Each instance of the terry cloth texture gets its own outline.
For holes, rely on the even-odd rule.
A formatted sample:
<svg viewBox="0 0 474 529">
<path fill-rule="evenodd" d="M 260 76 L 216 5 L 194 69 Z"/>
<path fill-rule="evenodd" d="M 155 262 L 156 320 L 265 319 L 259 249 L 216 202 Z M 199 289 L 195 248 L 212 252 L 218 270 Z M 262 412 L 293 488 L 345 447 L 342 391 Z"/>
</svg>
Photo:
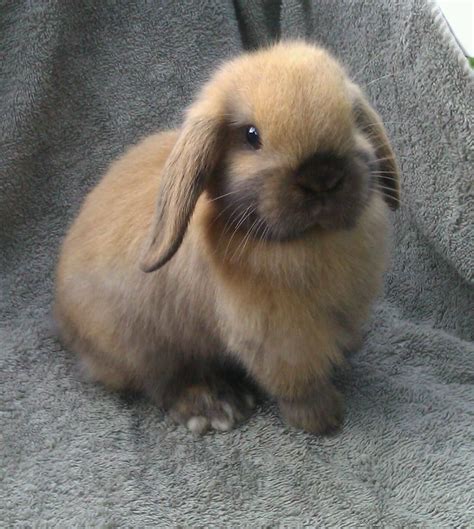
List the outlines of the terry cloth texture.
<svg viewBox="0 0 474 529">
<path fill-rule="evenodd" d="M 0 80 L 0 258 L 1 452 L 0 527 L 348 527 L 427 528 L 474 527 L 473 312 L 474 253 L 473 230 L 474 78 L 436 6 L 424 1 L 240 0 L 133 2 L 3 1 L 0 10 L 1 75 Z M 345 385 L 347 416 L 342 434 L 321 439 L 283 426 L 272 403 L 265 404 L 246 424 L 232 432 L 195 438 L 146 401 L 122 398 L 82 379 L 74 357 L 60 346 L 49 330 L 53 272 L 60 241 L 82 200 L 114 158 L 144 135 L 179 123 L 184 108 L 213 69 L 221 60 L 280 37 L 302 37 L 323 43 L 341 58 L 386 121 L 402 170 L 402 209 L 392 216 L 395 227 L 393 265 L 387 276 L 385 295 L 376 306 L 364 347 L 351 358 L 354 368 Z"/>
</svg>

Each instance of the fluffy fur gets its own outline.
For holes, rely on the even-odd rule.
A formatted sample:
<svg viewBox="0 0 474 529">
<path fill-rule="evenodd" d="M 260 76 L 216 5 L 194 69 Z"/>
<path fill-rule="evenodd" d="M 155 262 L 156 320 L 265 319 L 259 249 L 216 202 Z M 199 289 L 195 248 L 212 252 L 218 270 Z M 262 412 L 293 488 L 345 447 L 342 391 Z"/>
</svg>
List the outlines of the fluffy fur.
<svg viewBox="0 0 474 529">
<path fill-rule="evenodd" d="M 112 388 L 144 391 L 192 431 L 226 430 L 247 416 L 253 405 L 254 383 L 278 400 L 283 416 L 291 425 L 321 434 L 337 428 L 342 420 L 342 398 L 331 382 L 332 369 L 343 362 L 344 352 L 358 345 L 360 331 L 381 284 L 386 259 L 388 205 L 396 207 L 398 199 L 398 169 L 380 119 L 341 67 L 325 50 L 300 42 L 286 42 L 239 57 L 220 68 L 188 110 L 181 129 L 149 136 L 116 162 L 86 199 L 64 242 L 57 272 L 55 314 L 64 340 L 81 355 L 92 376 Z M 245 129 L 252 123 L 261 132 L 262 148 L 254 149 L 245 142 Z"/>
</svg>

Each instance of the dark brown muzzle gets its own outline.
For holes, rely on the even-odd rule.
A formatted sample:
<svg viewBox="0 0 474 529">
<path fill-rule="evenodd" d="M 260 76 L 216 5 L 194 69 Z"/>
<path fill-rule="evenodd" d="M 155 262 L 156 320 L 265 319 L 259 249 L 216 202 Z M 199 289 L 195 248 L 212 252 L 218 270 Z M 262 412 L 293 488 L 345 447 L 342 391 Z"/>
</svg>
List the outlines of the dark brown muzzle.
<svg viewBox="0 0 474 529">
<path fill-rule="evenodd" d="M 330 154 L 316 154 L 304 162 L 299 168 L 296 173 L 296 181 L 299 186 L 307 192 L 317 194 L 336 190 L 342 182 L 346 171 L 346 159 Z"/>
</svg>

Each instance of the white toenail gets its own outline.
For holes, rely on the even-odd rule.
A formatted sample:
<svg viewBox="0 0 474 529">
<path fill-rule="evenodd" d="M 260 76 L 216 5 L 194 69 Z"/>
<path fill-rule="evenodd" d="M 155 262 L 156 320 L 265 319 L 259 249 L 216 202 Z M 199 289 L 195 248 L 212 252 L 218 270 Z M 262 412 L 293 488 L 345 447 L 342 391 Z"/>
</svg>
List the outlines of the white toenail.
<svg viewBox="0 0 474 529">
<path fill-rule="evenodd" d="M 227 402 L 223 402 L 222 404 L 222 408 L 223 410 L 229 418 L 231 423 L 232 421 L 233 423 L 234 416 L 234 412 L 232 408 Z"/>
<path fill-rule="evenodd" d="M 231 429 L 232 427 L 232 422 L 230 421 L 223 420 L 219 419 L 215 419 L 211 421 L 211 426 L 216 430 L 223 431 L 227 431 Z"/>
<path fill-rule="evenodd" d="M 190 431 L 194 433 L 199 434 L 203 433 L 208 425 L 208 422 L 206 418 L 202 416 L 195 416 L 190 418 L 187 422 L 187 427 Z"/>
</svg>

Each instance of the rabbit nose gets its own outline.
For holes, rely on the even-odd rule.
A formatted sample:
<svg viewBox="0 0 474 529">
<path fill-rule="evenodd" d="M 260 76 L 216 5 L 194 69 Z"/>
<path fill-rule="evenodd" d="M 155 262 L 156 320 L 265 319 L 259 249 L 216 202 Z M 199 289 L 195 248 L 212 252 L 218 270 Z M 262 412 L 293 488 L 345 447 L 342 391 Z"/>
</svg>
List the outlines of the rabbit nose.
<svg viewBox="0 0 474 529">
<path fill-rule="evenodd" d="M 342 181 L 345 173 L 345 162 L 343 158 L 330 154 L 316 154 L 304 162 L 297 171 L 296 176 L 296 183 L 307 192 L 318 193 L 333 191 L 337 188 Z"/>
</svg>

